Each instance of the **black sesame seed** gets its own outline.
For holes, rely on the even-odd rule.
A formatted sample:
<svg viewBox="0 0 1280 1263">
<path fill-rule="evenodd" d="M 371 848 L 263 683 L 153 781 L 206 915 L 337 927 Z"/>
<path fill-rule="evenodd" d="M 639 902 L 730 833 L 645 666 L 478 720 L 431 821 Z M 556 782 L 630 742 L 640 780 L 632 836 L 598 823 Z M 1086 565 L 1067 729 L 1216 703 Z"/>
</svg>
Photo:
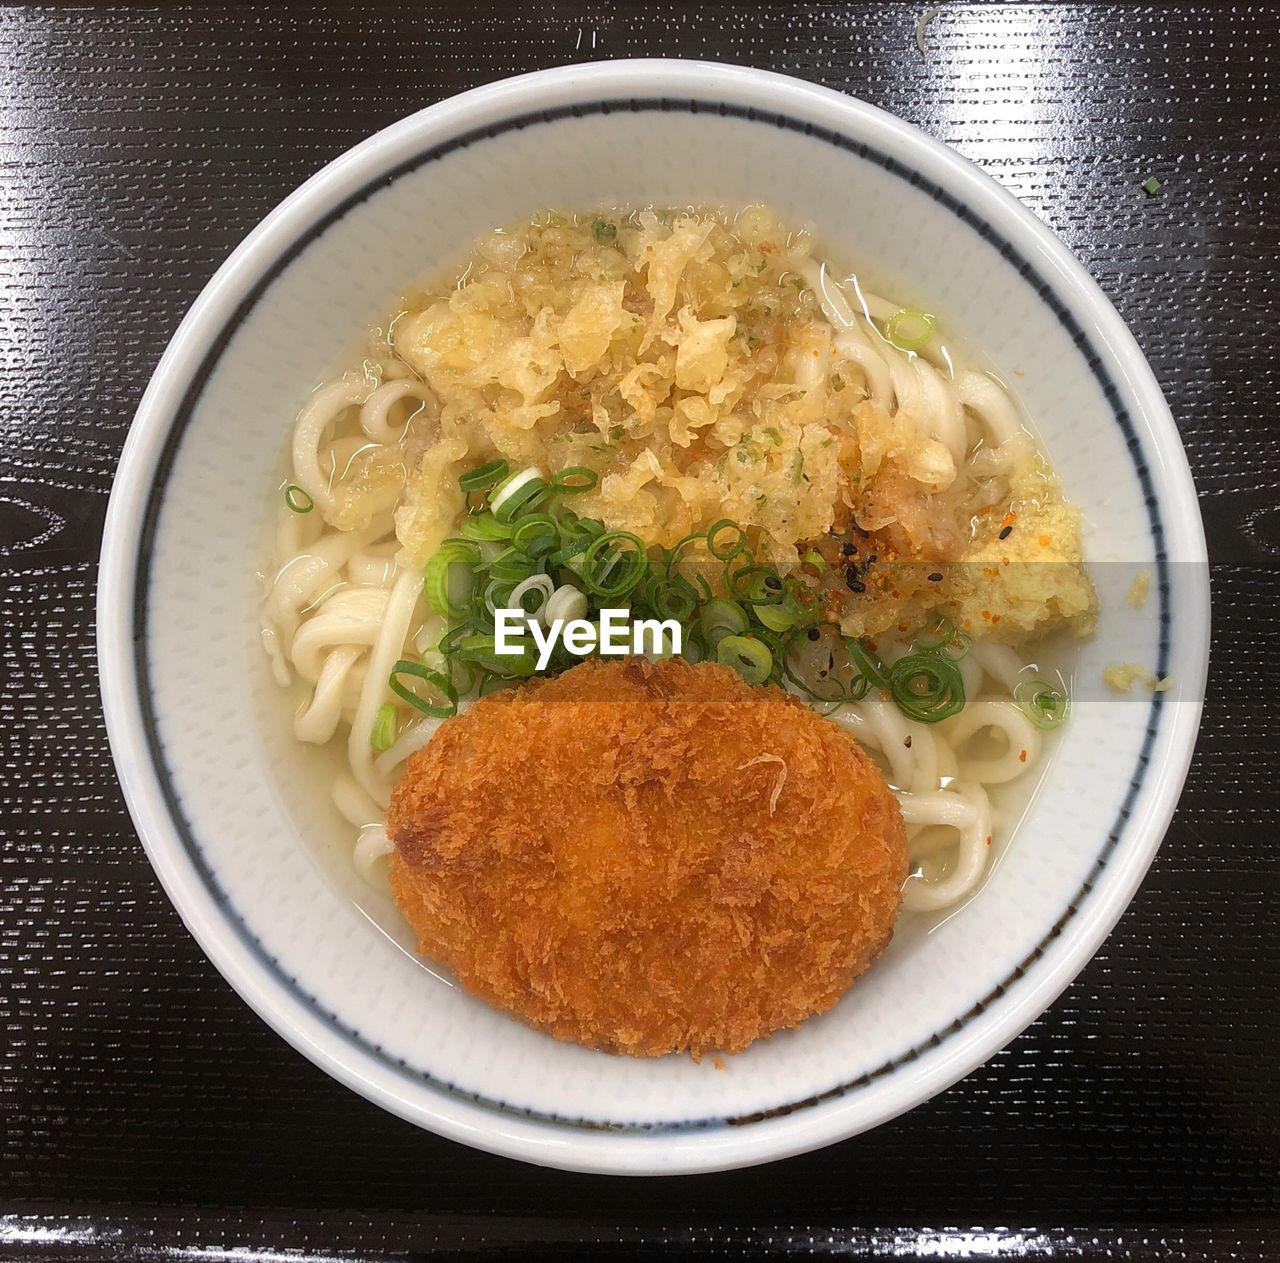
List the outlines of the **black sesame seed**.
<svg viewBox="0 0 1280 1263">
<path fill-rule="evenodd" d="M 1006 525 L 999 533 L 998 539 L 1002 540 L 1006 539 L 1011 533 L 1013 528 L 1012 525 Z"/>
<path fill-rule="evenodd" d="M 943 578 L 942 572 L 934 572 L 928 575 L 928 581 L 933 582 L 940 582 Z"/>
<path fill-rule="evenodd" d="M 776 592 L 781 591 L 783 586 L 781 580 L 775 576 L 771 575 L 765 578 L 764 583 L 764 587 L 771 592 Z"/>
<path fill-rule="evenodd" d="M 912 744 L 912 738 L 911 734 L 907 734 L 903 739 L 903 743 L 906 748 L 911 748 Z"/>
<path fill-rule="evenodd" d="M 857 570 L 853 567 L 849 567 L 846 571 L 845 576 L 845 581 L 848 588 L 855 593 L 860 593 L 866 591 L 866 585 L 859 579 Z"/>
<path fill-rule="evenodd" d="M 820 631 L 815 627 L 810 627 L 807 632 L 807 636 L 810 641 L 817 641 L 820 637 Z"/>
</svg>

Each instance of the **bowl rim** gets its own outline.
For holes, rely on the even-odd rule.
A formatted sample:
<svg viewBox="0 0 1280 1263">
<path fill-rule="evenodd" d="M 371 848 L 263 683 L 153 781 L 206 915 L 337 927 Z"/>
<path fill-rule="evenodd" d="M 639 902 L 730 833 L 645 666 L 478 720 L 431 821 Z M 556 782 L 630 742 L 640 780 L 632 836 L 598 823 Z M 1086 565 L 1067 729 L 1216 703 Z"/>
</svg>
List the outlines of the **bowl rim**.
<svg viewBox="0 0 1280 1263">
<path fill-rule="evenodd" d="M 691 61 L 645 59 L 569 66 L 498 81 L 416 112 L 346 151 L 287 197 L 248 234 L 199 295 L 166 349 L 139 405 L 125 444 L 108 509 L 99 573 L 98 645 L 103 704 L 117 772 L 148 856 L 184 922 L 221 973 L 266 1022 L 323 1070 L 388 1110 L 431 1130 L 491 1152 L 573 1170 L 641 1174 L 707 1171 L 754 1164 L 812 1149 L 878 1125 L 933 1096 L 983 1062 L 1039 1015 L 1091 958 L 1128 903 L 1152 859 L 1176 806 L 1198 731 L 1209 635 L 1207 556 L 1194 488 L 1172 415 L 1136 342 L 1098 286 L 1047 227 L 975 165 L 905 122 L 854 98 L 768 71 Z M 1182 677 L 1190 701 L 1168 708 L 1159 765 L 1150 767 L 1140 802 L 1124 826 L 1125 847 L 1097 878 L 1086 906 L 1074 909 L 1019 979 L 1016 997 L 1004 990 L 950 1042 L 860 1090 L 743 1128 L 617 1134 L 505 1113 L 490 1104 L 379 1074 L 329 1037 L 240 942 L 183 850 L 145 735 L 135 648 L 135 600 L 144 529 L 159 504 L 149 493 L 186 399 L 201 386 L 221 329 L 295 252 L 315 223 L 360 200 L 374 182 L 402 169 L 405 149 L 420 153 L 521 119 L 531 122 L 581 112 L 604 99 L 622 106 L 631 97 L 716 108 L 729 102 L 763 123 L 781 116 L 848 139 L 852 149 L 907 147 L 975 226 L 992 220 L 1039 272 L 1068 294 L 1152 435 L 1154 450 L 1143 450 L 1148 466 L 1158 466 L 1167 505 L 1165 551 L 1172 560 L 1205 563 L 1190 572 L 1191 617 L 1178 623 L 1185 658 L 1199 668 L 1199 678 Z"/>
</svg>

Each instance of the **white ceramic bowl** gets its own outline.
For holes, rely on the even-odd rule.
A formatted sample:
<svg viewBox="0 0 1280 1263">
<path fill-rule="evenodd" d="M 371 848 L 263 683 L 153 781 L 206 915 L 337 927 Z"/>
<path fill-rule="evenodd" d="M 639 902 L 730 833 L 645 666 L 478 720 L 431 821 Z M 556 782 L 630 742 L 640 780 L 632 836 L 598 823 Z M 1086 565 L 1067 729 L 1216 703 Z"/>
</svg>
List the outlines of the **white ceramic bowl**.
<svg viewBox="0 0 1280 1263">
<path fill-rule="evenodd" d="M 1170 819 L 1196 738 L 1207 653 L 1207 567 L 1194 490 L 1171 416 L 1132 336 L 1079 264 L 1028 211 L 968 162 L 891 116 L 830 91 L 755 70 L 680 62 L 636 61 L 553 70 L 487 86 L 421 112 L 359 144 L 290 196 L 253 231 L 202 293 L 167 349 L 130 431 L 110 506 L 101 566 L 99 628 L 102 687 L 117 769 L 149 857 L 187 925 L 226 978 L 267 1022 L 322 1068 L 383 1107 L 448 1137 L 525 1160 L 579 1170 L 669 1174 L 746 1165 L 813 1148 L 873 1127 L 947 1087 L 1010 1040 L 1048 1005 L 1094 952 L 1135 891 Z M 406 950 L 393 913 L 358 895 L 332 814 L 278 711 L 256 630 L 256 578 L 290 424 L 305 394 L 358 349 L 361 329 L 391 308 L 403 286 L 456 259 L 479 231 L 547 206 L 758 201 L 811 226 L 896 297 L 929 304 L 1012 374 L 1071 495 L 1098 528 L 1087 539 L 1091 563 L 1143 563 L 1158 581 L 1141 613 L 1110 592 L 1097 640 L 1085 648 L 1078 678 L 1095 681 L 1106 662 L 1135 658 L 1180 681 L 1176 691 L 1126 702 L 1080 701 L 1043 788 L 981 894 L 929 934 L 904 923 L 890 950 L 832 1013 L 756 1045 L 721 1069 L 682 1058 L 641 1061 L 589 1052 L 531 1031 L 432 975 Z"/>
</svg>

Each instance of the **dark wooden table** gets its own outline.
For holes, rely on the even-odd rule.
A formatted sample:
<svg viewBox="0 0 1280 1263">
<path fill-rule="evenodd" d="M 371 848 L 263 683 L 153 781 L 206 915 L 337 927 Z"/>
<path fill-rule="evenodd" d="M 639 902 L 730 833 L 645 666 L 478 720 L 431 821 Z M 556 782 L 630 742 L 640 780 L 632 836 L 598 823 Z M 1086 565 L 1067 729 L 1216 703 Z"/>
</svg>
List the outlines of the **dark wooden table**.
<svg viewBox="0 0 1280 1263">
<path fill-rule="evenodd" d="M 519 1258 L 828 1256 L 883 1258 L 1280 1259 L 1280 1077 L 1277 1066 L 1280 947 L 1272 902 L 1279 873 L 1276 682 L 1280 674 L 1280 375 L 1276 365 L 1280 12 L 1274 4 L 943 4 L 921 58 L 912 34 L 924 4 L 674 3 L 551 0 L 520 7 L 365 2 L 335 6 L 15 7 L 0 9 L 0 630 L 0 1256 L 21 1259 L 380 1259 L 442 1254 Z M 1048 1014 L 987 1065 L 933 1102 L 866 1136 L 768 1168 L 674 1181 L 596 1179 L 528 1168 L 452 1145 L 386 1115 L 325 1077 L 261 1024 L 207 963 L 161 892 L 136 840 L 113 776 L 95 681 L 93 602 L 99 533 L 116 460 L 140 392 L 182 314 L 228 251 L 284 194 L 356 140 L 427 103 L 511 73 L 587 59 L 640 55 L 723 59 L 773 68 L 858 95 L 918 124 L 976 160 L 1055 229 L 1119 305 L 1167 391 L 1197 478 L 1214 567 L 1215 653 L 1200 748 L 1176 819 L 1144 889 L 1100 954 Z M 1138 187 L 1148 174 L 1164 182 L 1154 198 Z"/>
</svg>

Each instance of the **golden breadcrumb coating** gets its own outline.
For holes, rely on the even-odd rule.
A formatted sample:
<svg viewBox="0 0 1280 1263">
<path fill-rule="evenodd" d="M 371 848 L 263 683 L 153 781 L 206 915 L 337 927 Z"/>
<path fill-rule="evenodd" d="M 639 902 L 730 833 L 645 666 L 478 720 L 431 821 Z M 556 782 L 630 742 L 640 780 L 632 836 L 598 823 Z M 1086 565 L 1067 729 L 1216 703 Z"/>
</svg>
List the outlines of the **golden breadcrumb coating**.
<svg viewBox="0 0 1280 1263">
<path fill-rule="evenodd" d="M 587 661 L 562 675 L 489 696 L 446 724 L 410 762 L 392 798 L 387 827 L 397 849 L 391 864 L 391 887 L 425 954 L 453 968 L 466 989 L 560 1039 L 636 1056 L 742 1050 L 754 1040 L 831 1008 L 890 940 L 908 870 L 906 837 L 899 807 L 874 764 L 848 733 L 776 689 L 751 687 L 726 667 L 631 658 Z"/>
</svg>

